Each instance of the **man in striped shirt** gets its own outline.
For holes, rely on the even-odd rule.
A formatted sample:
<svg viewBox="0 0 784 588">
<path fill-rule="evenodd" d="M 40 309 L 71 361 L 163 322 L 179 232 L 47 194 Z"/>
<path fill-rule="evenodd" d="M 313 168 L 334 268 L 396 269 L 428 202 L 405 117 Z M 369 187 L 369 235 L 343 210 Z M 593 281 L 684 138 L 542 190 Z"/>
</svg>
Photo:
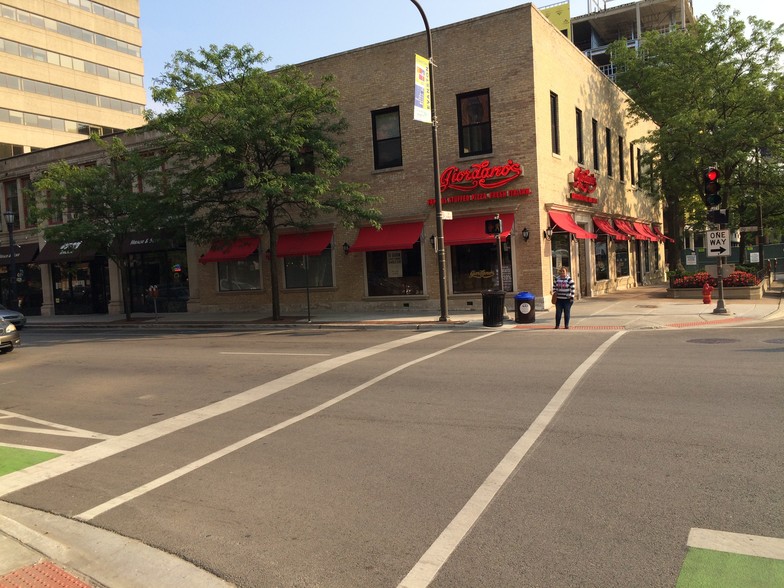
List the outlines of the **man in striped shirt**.
<svg viewBox="0 0 784 588">
<path fill-rule="evenodd" d="M 575 296 L 575 285 L 566 267 L 562 266 L 558 271 L 558 275 L 554 281 L 553 290 L 556 297 L 556 306 L 555 329 L 559 328 L 561 321 L 562 313 L 563 315 L 565 328 L 569 330 L 570 312 Z"/>
</svg>

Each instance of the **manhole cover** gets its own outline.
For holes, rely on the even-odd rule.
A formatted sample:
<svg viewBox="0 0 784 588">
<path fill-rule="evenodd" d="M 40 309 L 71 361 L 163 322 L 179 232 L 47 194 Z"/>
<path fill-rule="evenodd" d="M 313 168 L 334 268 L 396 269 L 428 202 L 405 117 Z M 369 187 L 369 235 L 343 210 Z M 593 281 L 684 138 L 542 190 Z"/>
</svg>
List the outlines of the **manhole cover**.
<svg viewBox="0 0 784 588">
<path fill-rule="evenodd" d="M 691 343 L 710 344 L 725 344 L 738 342 L 739 340 L 734 339 L 712 338 L 706 338 L 704 339 L 698 339 L 688 340 L 687 342 Z"/>
<path fill-rule="evenodd" d="M 764 341 L 764 343 L 774 344 L 781 345 L 779 344 L 784 344 L 784 338 L 779 338 L 777 339 L 773 339 Z"/>
<path fill-rule="evenodd" d="M 642 304 L 644 305 L 636 305 L 637 308 L 658 308 L 658 306 L 656 305 L 648 305 Z"/>
</svg>

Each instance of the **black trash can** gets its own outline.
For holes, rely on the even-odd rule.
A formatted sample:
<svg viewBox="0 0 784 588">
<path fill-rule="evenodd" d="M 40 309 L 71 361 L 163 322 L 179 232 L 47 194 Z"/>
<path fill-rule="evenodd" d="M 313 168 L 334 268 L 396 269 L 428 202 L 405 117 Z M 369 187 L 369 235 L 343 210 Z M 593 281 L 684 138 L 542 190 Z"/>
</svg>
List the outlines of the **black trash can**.
<svg viewBox="0 0 784 588">
<path fill-rule="evenodd" d="M 535 295 L 529 292 L 520 292 L 515 295 L 515 323 L 531 323 L 535 322 Z"/>
<path fill-rule="evenodd" d="M 504 321 L 504 302 L 505 292 L 502 290 L 482 290 L 483 326 L 494 327 L 502 326 Z"/>
</svg>

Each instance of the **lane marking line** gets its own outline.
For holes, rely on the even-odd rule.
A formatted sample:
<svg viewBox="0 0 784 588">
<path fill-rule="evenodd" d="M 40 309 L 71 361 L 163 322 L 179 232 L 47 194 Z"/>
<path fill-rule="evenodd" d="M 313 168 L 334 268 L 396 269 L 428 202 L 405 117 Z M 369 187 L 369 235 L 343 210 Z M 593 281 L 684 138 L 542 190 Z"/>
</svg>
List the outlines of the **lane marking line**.
<svg viewBox="0 0 784 588">
<path fill-rule="evenodd" d="M 4 425 L 0 424 L 0 430 L 12 431 L 54 436 L 65 437 L 87 438 L 92 439 L 107 439 L 112 437 L 101 435 L 93 433 L 87 433 L 56 429 L 48 429 L 10 425 Z"/>
<path fill-rule="evenodd" d="M 691 547 L 751 556 L 780 560 L 784 560 L 784 539 L 697 528 L 692 528 L 689 533 L 687 545 Z"/>
<path fill-rule="evenodd" d="M 325 410 L 370 387 L 412 366 L 481 339 L 499 333 L 498 331 L 484 334 L 418 358 L 396 367 L 376 377 L 311 409 L 239 441 L 169 473 L 113 499 L 75 516 L 76 519 L 88 521 L 108 511 L 143 495 L 259 440 L 300 422 Z"/>
<path fill-rule="evenodd" d="M 0 498 L 9 494 L 139 446 L 164 436 L 212 418 L 238 409 L 347 364 L 387 351 L 449 332 L 445 330 L 434 330 L 421 332 L 404 338 L 384 343 L 319 362 L 233 396 L 112 438 L 97 444 L 75 451 L 70 454 L 17 471 L 0 477 Z"/>
<path fill-rule="evenodd" d="M 398 588 L 422 588 L 429 585 L 452 554 L 487 508 L 498 492 L 515 471 L 524 458 L 568 399 L 578 383 L 589 370 L 616 341 L 628 331 L 618 331 L 593 352 L 568 378 L 525 432 L 489 475 L 469 500 L 400 583 Z"/>
<path fill-rule="evenodd" d="M 70 426 L 48 421 L 25 415 L 5 410 L 0 410 L 0 419 L 10 419 L 12 418 L 26 421 L 47 427 L 51 430 L 58 431 L 63 431 L 74 434 L 69 436 L 80 436 L 85 438 L 100 439 L 110 439 L 114 435 L 108 435 Z M 46 430 L 36 429 L 30 429 L 31 432 L 46 434 Z M 0 428 L 14 427 L 10 425 L 2 425 Z M 56 435 L 62 433 L 52 433 Z"/>
<path fill-rule="evenodd" d="M 278 352 L 280 353 L 272 352 L 219 352 L 220 355 L 258 355 L 281 356 L 329 356 L 332 354 L 326 353 L 288 353 Z"/>
<path fill-rule="evenodd" d="M 8 443 L 4 442 L 0 442 L 0 447 L 5 447 L 9 448 L 42 452 L 50 453 L 63 454 L 70 453 L 74 450 L 66 450 L 58 448 L 52 448 L 28 445 Z"/>
</svg>

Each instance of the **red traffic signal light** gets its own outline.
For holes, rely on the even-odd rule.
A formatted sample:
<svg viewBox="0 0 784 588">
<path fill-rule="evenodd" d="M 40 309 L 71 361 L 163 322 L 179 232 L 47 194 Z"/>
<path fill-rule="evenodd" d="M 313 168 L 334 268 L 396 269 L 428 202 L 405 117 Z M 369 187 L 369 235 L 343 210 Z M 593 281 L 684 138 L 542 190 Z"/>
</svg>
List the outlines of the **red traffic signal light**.
<svg viewBox="0 0 784 588">
<path fill-rule="evenodd" d="M 719 170 L 714 167 L 709 167 L 704 171 L 703 178 L 703 200 L 707 207 L 711 208 L 720 205 L 722 200 L 720 193 L 719 194 L 721 186 L 718 181 L 720 174 Z"/>
</svg>

